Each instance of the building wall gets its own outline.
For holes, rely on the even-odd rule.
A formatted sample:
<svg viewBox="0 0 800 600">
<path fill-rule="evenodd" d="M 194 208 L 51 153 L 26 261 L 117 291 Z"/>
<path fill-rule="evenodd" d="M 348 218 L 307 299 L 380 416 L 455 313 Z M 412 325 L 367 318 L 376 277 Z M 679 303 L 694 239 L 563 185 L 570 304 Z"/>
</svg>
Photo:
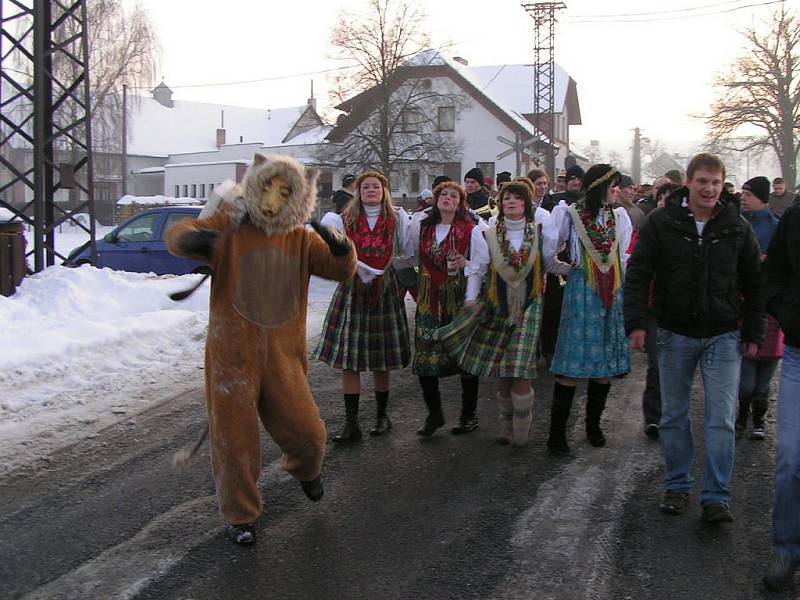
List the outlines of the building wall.
<svg viewBox="0 0 800 600">
<path fill-rule="evenodd" d="M 166 165 L 165 170 L 163 195 L 177 197 L 191 197 L 201 199 L 205 199 L 209 197 L 212 187 L 218 185 L 224 181 L 229 180 L 237 181 L 237 167 L 242 166 L 239 162 L 232 161 L 220 164 L 204 164 Z"/>
</svg>

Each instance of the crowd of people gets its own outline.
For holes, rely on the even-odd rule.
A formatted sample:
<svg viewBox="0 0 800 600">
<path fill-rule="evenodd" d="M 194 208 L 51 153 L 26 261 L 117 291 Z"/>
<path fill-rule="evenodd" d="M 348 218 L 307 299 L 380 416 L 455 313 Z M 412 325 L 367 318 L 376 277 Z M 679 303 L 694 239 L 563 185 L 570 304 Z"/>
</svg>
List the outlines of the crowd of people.
<svg viewBox="0 0 800 600">
<path fill-rule="evenodd" d="M 314 357 L 341 370 L 347 421 L 332 442 L 349 443 L 362 438 L 358 417 L 361 371 L 372 371 L 375 383 L 376 423 L 370 435 L 384 435 L 392 426 L 387 412 L 390 371 L 410 365 L 418 377 L 427 414 L 417 433 L 429 437 L 445 425 L 438 379 L 458 374 L 462 383 L 461 414 L 451 434 L 465 434 L 476 430 L 479 379 L 497 380 L 496 399 L 500 443 L 523 447 L 529 440 L 533 399 L 532 381 L 543 361 L 554 375 L 547 449 L 557 455 L 571 452 L 566 428 L 577 385 L 586 381 L 585 434 L 591 446 L 603 447 L 607 440 L 599 424 L 614 380 L 631 372 L 631 350 L 645 351 L 649 360 L 642 398 L 645 436 L 661 442 L 666 469 L 661 512 L 679 516 L 689 507 L 694 453 L 691 401 L 695 371 L 699 368 L 704 384 L 704 474 L 700 500 L 703 521 L 713 524 L 734 521 L 730 508 L 735 438 L 751 424 L 749 439 L 763 440 L 771 381 L 783 359 L 778 407 L 778 459 L 774 513 L 775 555 L 763 580 L 771 589 L 789 586 L 800 563 L 800 274 L 800 207 L 780 180 L 754 176 L 737 193 L 725 183 L 725 165 L 714 155 L 700 154 L 691 159 L 685 174 L 671 170 L 648 186 L 639 186 L 613 166 L 599 163 L 587 171 L 574 164 L 551 185 L 545 172 L 535 169 L 515 179 L 506 171 L 486 179 L 478 168 L 469 169 L 462 185 L 442 175 L 421 196 L 413 215 L 394 205 L 386 177 L 373 171 L 358 177 L 347 203 L 322 219 L 322 225 L 336 229 L 355 243 L 357 274 L 336 289 Z M 417 302 L 413 338 L 408 334 L 403 297 L 408 290 Z"/>
<path fill-rule="evenodd" d="M 230 203 L 209 211 L 210 216 L 174 225 L 166 237 L 172 253 L 207 261 L 214 273 L 206 354 L 206 380 L 214 478 L 228 536 L 238 544 L 252 544 L 262 504 L 257 482 L 260 471 L 259 418 L 282 451 L 285 469 L 297 478 L 308 499 L 319 502 L 324 492 L 321 476 L 326 431 L 309 387 L 305 328 L 308 282 L 312 275 L 338 280 L 313 357 L 341 371 L 346 422 L 330 440 L 337 445 L 360 441 L 361 374 L 372 373 L 375 397 L 373 437 L 390 433 L 391 372 L 411 366 L 419 382 L 426 412 L 417 433 L 430 438 L 445 425 L 439 379 L 459 375 L 462 410 L 450 433 L 461 436 L 477 430 L 479 380 L 495 380 L 499 443 L 521 448 L 529 442 L 534 398 L 532 383 L 544 363 L 554 376 L 547 447 L 556 456 L 570 453 L 567 425 L 578 386 L 586 382 L 585 436 L 593 448 L 607 445 L 601 421 L 614 381 L 631 372 L 631 351 L 647 351 L 648 367 L 641 397 L 645 436 L 660 441 L 666 469 L 660 512 L 677 516 L 686 512 L 694 485 L 693 384 L 698 368 L 703 380 L 704 469 L 700 502 L 703 520 L 710 524 L 730 522 L 736 434 L 748 430 L 751 440 L 764 440 L 771 382 L 782 360 L 777 413 L 778 448 L 773 516 L 774 556 L 763 580 L 772 589 L 789 587 L 800 564 L 800 298 L 800 203 L 788 196 L 781 181 L 754 176 L 737 190 L 726 187 L 724 163 L 710 153 L 692 157 L 685 174 L 669 171 L 642 194 L 632 179 L 611 165 L 571 166 L 552 187 L 545 172 L 535 169 L 520 177 L 501 171 L 492 182 L 477 168 L 469 169 L 462 183 L 439 175 L 411 214 L 394 204 L 387 177 L 374 171 L 345 176 L 332 213 L 310 222 L 316 194 L 316 174 L 290 157 L 256 155 L 240 186 L 231 185 Z M 417 304 L 413 332 L 409 330 L 405 300 L 409 292 Z"/>
</svg>

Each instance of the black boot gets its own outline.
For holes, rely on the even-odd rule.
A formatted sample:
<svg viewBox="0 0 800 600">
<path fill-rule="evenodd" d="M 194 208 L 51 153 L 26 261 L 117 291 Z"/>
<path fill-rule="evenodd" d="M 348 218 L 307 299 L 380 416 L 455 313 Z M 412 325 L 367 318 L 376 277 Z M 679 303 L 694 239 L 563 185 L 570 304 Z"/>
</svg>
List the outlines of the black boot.
<svg viewBox="0 0 800 600">
<path fill-rule="evenodd" d="M 549 434 L 547 445 L 550 452 L 556 454 L 568 454 L 570 450 L 566 437 L 566 427 L 575 392 L 575 386 L 566 386 L 556 382 L 554 386 L 553 397 L 551 408 L 551 414 Z"/>
<path fill-rule="evenodd" d="M 353 442 L 362 438 L 362 433 L 358 421 L 359 399 L 359 394 L 344 394 L 346 413 L 346 418 L 344 427 L 339 434 L 332 437 L 331 441 L 338 444 Z"/>
<path fill-rule="evenodd" d="M 434 434 L 436 430 L 444 425 L 445 421 L 441 405 L 441 400 L 438 383 L 438 378 L 433 376 L 420 376 L 419 378 L 423 393 L 424 400 L 429 411 L 424 424 L 416 433 L 422 436 L 428 437 Z"/>
<path fill-rule="evenodd" d="M 324 496 L 324 487 L 322 483 L 321 476 L 317 476 L 315 479 L 307 481 L 301 481 L 300 484 L 303 491 L 308 498 L 313 502 L 318 502 Z"/>
<path fill-rule="evenodd" d="M 753 428 L 749 437 L 754 440 L 761 440 L 765 439 L 764 421 L 768 408 L 768 398 L 767 394 L 753 394 L 751 407 L 752 411 Z"/>
<path fill-rule="evenodd" d="M 595 381 L 589 381 L 587 389 L 587 400 L 585 421 L 587 438 L 592 445 L 596 447 L 603 447 L 606 443 L 605 437 L 600 427 L 601 416 L 606 404 L 606 400 L 611 387 L 610 383 L 602 384 Z"/>
<path fill-rule="evenodd" d="M 227 525 L 225 529 L 226 534 L 230 540 L 239 545 L 250 545 L 255 543 L 256 539 L 256 534 L 253 524 L 249 524 L 235 525 L 231 524 Z"/>
<path fill-rule="evenodd" d="M 476 413 L 478 396 L 479 378 L 472 376 L 461 376 L 462 394 L 462 407 L 458 425 L 451 429 L 451 433 L 455 435 L 472 432 L 478 428 L 479 424 Z"/>
<path fill-rule="evenodd" d="M 738 412 L 735 424 L 735 430 L 738 432 L 744 432 L 747 428 L 747 424 L 750 411 L 750 398 L 746 398 L 740 395 L 739 401 Z"/>
<path fill-rule="evenodd" d="M 393 426 L 387 415 L 386 408 L 387 408 L 389 391 L 385 391 L 381 392 L 376 390 L 375 394 L 377 407 L 375 425 L 370 432 L 370 436 L 380 436 L 387 432 Z"/>
</svg>

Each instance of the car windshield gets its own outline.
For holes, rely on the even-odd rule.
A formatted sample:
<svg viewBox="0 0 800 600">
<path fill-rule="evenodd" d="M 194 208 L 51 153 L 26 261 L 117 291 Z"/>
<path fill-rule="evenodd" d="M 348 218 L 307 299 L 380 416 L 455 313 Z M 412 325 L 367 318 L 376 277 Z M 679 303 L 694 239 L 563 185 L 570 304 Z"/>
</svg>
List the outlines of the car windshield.
<svg viewBox="0 0 800 600">
<path fill-rule="evenodd" d="M 160 216 L 157 212 L 152 214 L 144 215 L 135 219 L 120 229 L 117 234 L 117 240 L 124 242 L 135 242 L 152 241 L 155 237 L 155 232 Z"/>
</svg>

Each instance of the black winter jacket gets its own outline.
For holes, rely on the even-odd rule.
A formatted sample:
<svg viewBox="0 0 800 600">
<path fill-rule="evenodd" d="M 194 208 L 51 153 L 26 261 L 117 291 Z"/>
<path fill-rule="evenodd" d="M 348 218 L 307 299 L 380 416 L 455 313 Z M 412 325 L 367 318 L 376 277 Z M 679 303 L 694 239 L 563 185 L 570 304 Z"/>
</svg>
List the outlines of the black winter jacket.
<svg viewBox="0 0 800 600">
<path fill-rule="evenodd" d="M 764 290 L 759 248 L 751 226 L 741 217 L 730 193 L 722 192 L 720 211 L 706 223 L 702 236 L 698 235 L 693 216 L 684 202 L 689 190 L 684 186 L 670 195 L 664 208 L 654 209 L 640 230 L 638 242 L 628 263 L 623 295 L 626 332 L 647 328 L 647 320 L 651 310 L 657 318 L 659 327 L 692 338 L 710 337 L 738 329 L 738 322 L 742 320 L 742 341 L 761 344 L 765 336 L 766 319 Z M 649 303 L 652 282 L 652 309 Z"/>
<path fill-rule="evenodd" d="M 767 251 L 767 258 L 764 268 L 766 279 L 766 299 L 768 312 L 778 321 L 785 335 L 785 342 L 794 347 L 800 347 L 800 205 L 796 202 L 784 211 Z"/>
</svg>

